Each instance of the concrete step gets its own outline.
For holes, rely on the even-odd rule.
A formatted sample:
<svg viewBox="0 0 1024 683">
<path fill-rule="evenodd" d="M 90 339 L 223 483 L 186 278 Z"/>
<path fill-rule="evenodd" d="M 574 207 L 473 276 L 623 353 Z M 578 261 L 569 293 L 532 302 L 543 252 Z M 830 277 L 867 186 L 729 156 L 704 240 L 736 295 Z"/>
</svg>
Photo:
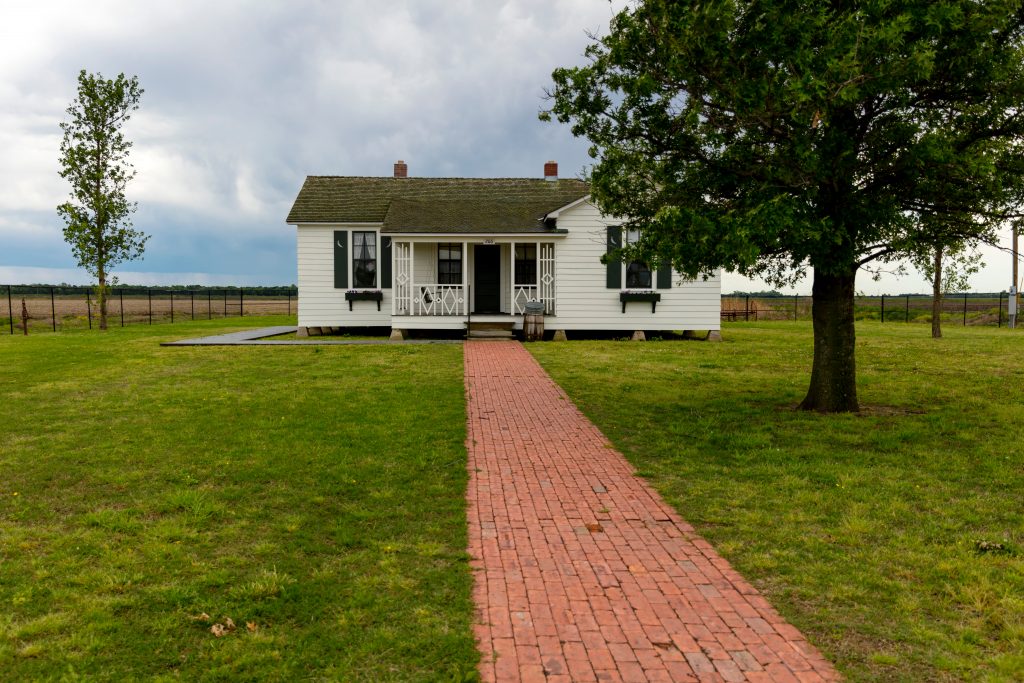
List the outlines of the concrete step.
<svg viewBox="0 0 1024 683">
<path fill-rule="evenodd" d="M 514 339 L 515 335 L 511 329 L 473 329 L 471 328 L 468 335 L 470 339 Z"/>
<path fill-rule="evenodd" d="M 507 330 L 511 331 L 514 328 L 515 322 L 511 320 L 507 321 L 470 321 L 469 326 L 470 330 Z"/>
</svg>

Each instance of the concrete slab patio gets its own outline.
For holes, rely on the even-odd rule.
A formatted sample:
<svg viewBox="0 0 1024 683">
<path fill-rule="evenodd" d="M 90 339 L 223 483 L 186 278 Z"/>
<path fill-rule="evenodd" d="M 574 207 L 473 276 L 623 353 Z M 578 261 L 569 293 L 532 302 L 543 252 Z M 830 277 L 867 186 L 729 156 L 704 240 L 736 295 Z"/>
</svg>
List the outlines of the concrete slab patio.
<svg viewBox="0 0 1024 683">
<path fill-rule="evenodd" d="M 276 346 L 297 345 L 370 345 L 393 344 L 445 344 L 462 343 L 462 340 L 433 340 L 429 339 L 393 341 L 386 339 L 331 339 L 327 337 L 320 337 L 305 339 L 274 340 L 272 337 L 296 332 L 297 326 L 274 326 L 210 336 L 161 343 L 161 346 L 183 347 L 202 346 L 227 346 L 250 345 Z"/>
<path fill-rule="evenodd" d="M 469 486 L 469 549 L 474 575 L 475 633 L 482 655 L 480 672 L 484 681 L 829 681 L 841 678 L 828 661 L 649 487 L 518 342 L 466 342 L 464 355 L 468 418 Z"/>
</svg>

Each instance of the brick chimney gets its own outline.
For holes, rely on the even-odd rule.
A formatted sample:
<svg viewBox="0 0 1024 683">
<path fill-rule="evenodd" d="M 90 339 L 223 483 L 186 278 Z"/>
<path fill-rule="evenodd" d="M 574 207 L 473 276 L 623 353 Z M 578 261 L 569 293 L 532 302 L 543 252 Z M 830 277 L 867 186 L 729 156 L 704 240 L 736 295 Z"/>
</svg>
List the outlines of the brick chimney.
<svg viewBox="0 0 1024 683">
<path fill-rule="evenodd" d="M 394 178 L 408 178 L 408 167 L 406 163 L 402 160 L 398 160 L 394 165 Z"/>
<path fill-rule="evenodd" d="M 544 166 L 544 174 L 545 180 L 553 181 L 558 179 L 558 165 L 556 161 L 547 161 Z"/>
</svg>

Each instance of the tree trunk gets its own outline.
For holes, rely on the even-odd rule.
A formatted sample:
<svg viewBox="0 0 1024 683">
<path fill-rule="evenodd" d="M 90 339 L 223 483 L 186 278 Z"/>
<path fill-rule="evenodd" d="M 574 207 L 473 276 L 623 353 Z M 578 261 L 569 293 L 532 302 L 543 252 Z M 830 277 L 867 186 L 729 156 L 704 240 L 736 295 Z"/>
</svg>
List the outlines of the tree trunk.
<svg viewBox="0 0 1024 683">
<path fill-rule="evenodd" d="M 810 385 L 806 396 L 799 407 L 803 410 L 813 410 L 825 413 L 856 412 L 859 408 L 856 392 L 854 302 L 855 271 L 839 275 L 827 275 L 816 270 L 814 275 L 812 309 L 814 340 L 813 362 Z"/>
<path fill-rule="evenodd" d="M 933 267 L 934 268 L 933 281 L 932 326 L 932 337 L 937 339 L 942 337 L 941 326 L 942 298 L 943 298 L 942 285 L 942 266 L 943 250 L 940 245 L 935 248 Z"/>
<path fill-rule="evenodd" d="M 107 330 L 107 307 L 106 284 L 106 274 L 102 266 L 101 266 L 98 272 L 98 279 L 97 296 L 99 307 L 100 320 L 99 327 L 100 330 Z"/>
</svg>

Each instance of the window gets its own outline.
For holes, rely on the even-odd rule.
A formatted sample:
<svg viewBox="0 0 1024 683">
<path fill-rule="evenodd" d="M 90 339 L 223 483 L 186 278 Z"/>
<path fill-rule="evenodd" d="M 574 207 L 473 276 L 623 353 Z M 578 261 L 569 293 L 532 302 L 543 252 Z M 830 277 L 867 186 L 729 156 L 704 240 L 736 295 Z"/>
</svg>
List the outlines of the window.
<svg viewBox="0 0 1024 683">
<path fill-rule="evenodd" d="M 462 283 L 462 244 L 438 244 L 438 284 L 458 285 Z"/>
<path fill-rule="evenodd" d="M 353 231 L 352 236 L 353 270 L 353 288 L 377 288 L 377 283 L 376 273 L 377 257 L 376 231 Z"/>
<path fill-rule="evenodd" d="M 652 274 L 648 264 L 642 261 L 633 261 L 625 264 L 626 272 L 626 289 L 652 289 Z M 639 241 L 639 233 L 635 230 L 628 230 L 625 234 L 625 245 L 634 244 Z"/>
<path fill-rule="evenodd" d="M 527 245 L 517 244 L 515 247 L 515 284 L 520 285 L 537 285 L 537 256 L 536 245 Z"/>
</svg>

